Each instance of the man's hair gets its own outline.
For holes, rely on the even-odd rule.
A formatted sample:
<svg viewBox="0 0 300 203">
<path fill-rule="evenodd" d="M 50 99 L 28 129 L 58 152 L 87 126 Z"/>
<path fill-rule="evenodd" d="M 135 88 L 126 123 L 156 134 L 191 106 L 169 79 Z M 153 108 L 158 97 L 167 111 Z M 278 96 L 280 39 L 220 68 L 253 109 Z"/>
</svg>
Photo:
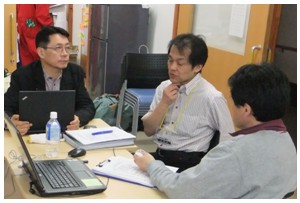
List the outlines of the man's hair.
<svg viewBox="0 0 300 203">
<path fill-rule="evenodd" d="M 251 106 L 253 113 L 254 117 L 259 121 L 263 122 L 281 118 L 283 117 L 289 104 L 290 100 L 290 88 L 288 79 L 286 75 L 281 71 L 273 64 L 267 63 L 263 63 L 259 65 L 255 64 L 248 64 L 241 67 L 228 79 L 228 83 L 230 87 L 231 91 L 231 95 L 235 105 L 238 106 L 242 106 L 246 103 Z"/>
<path fill-rule="evenodd" d="M 45 26 L 37 33 L 35 43 L 36 41 L 36 48 L 41 47 L 43 48 L 47 46 L 50 41 L 49 36 L 53 35 L 54 34 L 59 34 L 65 36 L 67 38 L 69 37 L 69 33 L 65 30 L 63 28 L 52 26 Z"/>
<path fill-rule="evenodd" d="M 188 33 L 189 34 L 182 34 L 177 36 L 169 42 L 168 49 L 168 53 L 169 55 L 172 46 L 176 46 L 180 53 L 182 54 L 186 48 L 191 49 L 191 53 L 189 57 L 189 63 L 192 65 L 193 69 L 196 65 L 200 65 L 204 66 L 208 57 L 208 49 L 203 37 Z"/>
</svg>

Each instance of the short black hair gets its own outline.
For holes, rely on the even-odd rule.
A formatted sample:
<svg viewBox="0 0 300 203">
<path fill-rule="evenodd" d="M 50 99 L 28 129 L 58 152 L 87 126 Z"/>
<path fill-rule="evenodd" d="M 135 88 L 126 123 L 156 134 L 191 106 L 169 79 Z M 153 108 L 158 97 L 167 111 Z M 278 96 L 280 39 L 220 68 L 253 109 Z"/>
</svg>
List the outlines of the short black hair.
<svg viewBox="0 0 300 203">
<path fill-rule="evenodd" d="M 67 38 L 69 37 L 69 33 L 64 29 L 59 27 L 51 26 L 45 26 L 37 33 L 35 43 L 36 41 L 36 48 L 41 47 L 43 48 L 47 46 L 50 41 L 49 36 L 53 35 L 54 34 L 59 34 L 65 36 Z"/>
<path fill-rule="evenodd" d="M 208 49 L 206 44 L 203 38 L 203 36 L 191 34 L 192 33 L 188 33 L 186 34 L 181 34 L 177 36 L 169 42 L 168 47 L 168 53 L 169 55 L 172 46 L 176 46 L 180 53 L 183 53 L 184 49 L 188 48 L 192 51 L 189 57 L 189 62 L 192 66 L 193 68 L 198 65 L 200 65 L 204 66 L 208 57 Z"/>
<path fill-rule="evenodd" d="M 228 83 L 230 87 L 231 91 L 231 95 L 235 105 L 238 106 L 242 106 L 246 103 L 251 106 L 254 115 L 257 120 L 263 122 L 281 118 L 283 117 L 290 102 L 290 87 L 288 79 L 286 75 L 273 64 L 269 63 L 264 63 L 260 64 L 248 64 L 241 67 L 228 79 Z"/>
</svg>

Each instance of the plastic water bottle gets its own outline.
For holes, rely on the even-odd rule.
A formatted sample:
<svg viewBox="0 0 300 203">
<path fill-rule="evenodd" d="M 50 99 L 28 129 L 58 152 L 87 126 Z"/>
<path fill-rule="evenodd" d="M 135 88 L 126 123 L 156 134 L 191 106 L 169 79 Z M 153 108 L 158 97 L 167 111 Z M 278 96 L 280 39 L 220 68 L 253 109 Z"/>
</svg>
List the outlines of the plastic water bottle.
<svg viewBox="0 0 300 203">
<path fill-rule="evenodd" d="M 46 144 L 45 153 L 48 158 L 53 158 L 57 157 L 59 150 L 59 144 L 61 136 L 61 128 L 59 123 L 57 119 L 57 112 L 50 112 L 50 120 L 47 122 L 46 127 Z"/>
</svg>

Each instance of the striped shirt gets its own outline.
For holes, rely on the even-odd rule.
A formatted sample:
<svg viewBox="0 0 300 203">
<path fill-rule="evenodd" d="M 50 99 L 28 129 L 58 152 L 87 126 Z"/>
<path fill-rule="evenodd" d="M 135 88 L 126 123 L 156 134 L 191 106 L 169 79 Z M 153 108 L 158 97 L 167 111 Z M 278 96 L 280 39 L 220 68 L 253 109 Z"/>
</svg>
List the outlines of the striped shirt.
<svg viewBox="0 0 300 203">
<path fill-rule="evenodd" d="M 229 137 L 229 133 L 234 132 L 233 122 L 225 99 L 221 92 L 220 92 L 199 74 L 185 85 L 181 86 L 179 90 L 178 96 L 174 103 L 170 105 L 161 127 L 153 137 L 154 142 L 158 145 L 159 148 L 167 150 L 176 150 L 190 152 L 206 152 L 209 147 L 210 140 L 216 130 L 220 130 L 220 135 Z M 144 117 L 152 113 L 162 98 L 164 88 L 165 89 L 172 82 L 168 80 L 163 82 L 157 87 L 156 92 L 148 113 Z"/>
<path fill-rule="evenodd" d="M 45 81 L 45 87 L 46 91 L 59 91 L 60 89 L 60 84 L 62 76 L 62 72 L 61 75 L 56 79 L 54 79 L 44 70 L 43 69 Z"/>
</svg>

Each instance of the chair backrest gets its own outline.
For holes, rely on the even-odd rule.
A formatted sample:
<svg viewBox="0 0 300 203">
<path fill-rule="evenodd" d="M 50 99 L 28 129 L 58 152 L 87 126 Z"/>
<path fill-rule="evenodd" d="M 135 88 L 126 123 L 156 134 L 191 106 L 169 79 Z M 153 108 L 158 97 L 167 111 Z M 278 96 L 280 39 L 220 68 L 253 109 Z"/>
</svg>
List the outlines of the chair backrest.
<svg viewBox="0 0 300 203">
<path fill-rule="evenodd" d="M 220 133 L 217 129 L 217 132 L 216 130 L 210 142 L 209 148 L 208 151 L 209 151 L 217 145 L 219 144 L 220 137 Z"/>
<path fill-rule="evenodd" d="M 140 53 L 128 53 L 123 57 L 122 68 L 122 83 L 127 79 L 127 88 L 155 88 L 163 81 L 169 79 L 167 63 L 168 59 L 168 54 L 160 54 L 154 53 L 156 54 Z"/>
</svg>

